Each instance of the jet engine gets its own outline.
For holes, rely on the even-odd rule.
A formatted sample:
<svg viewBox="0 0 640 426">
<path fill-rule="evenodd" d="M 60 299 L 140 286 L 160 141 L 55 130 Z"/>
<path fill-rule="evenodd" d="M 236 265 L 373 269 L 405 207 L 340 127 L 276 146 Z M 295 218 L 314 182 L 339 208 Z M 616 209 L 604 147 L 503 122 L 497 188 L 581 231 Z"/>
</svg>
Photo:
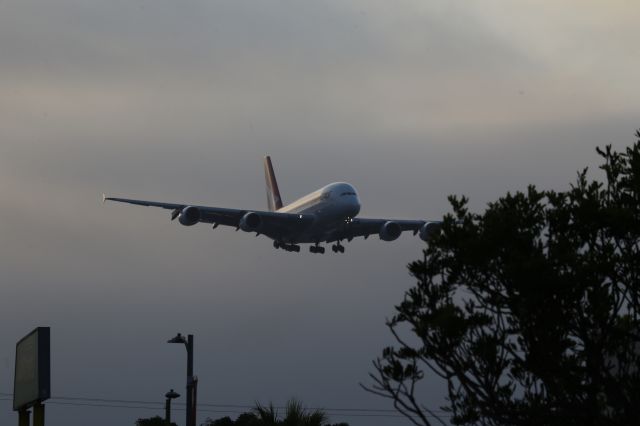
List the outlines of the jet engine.
<svg viewBox="0 0 640 426">
<path fill-rule="evenodd" d="M 180 212 L 178 220 L 182 225 L 186 226 L 190 226 L 194 225 L 200 221 L 200 212 L 198 208 L 191 206 L 187 206 Z"/>
<path fill-rule="evenodd" d="M 262 224 L 262 220 L 259 214 L 252 212 L 247 212 L 241 219 L 239 223 L 239 228 L 246 232 L 258 232 Z"/>
<path fill-rule="evenodd" d="M 401 235 L 402 230 L 399 224 L 395 222 L 391 221 L 386 221 L 381 227 L 379 233 L 380 239 L 386 241 L 392 241 L 397 239 Z"/>
<path fill-rule="evenodd" d="M 428 242 L 436 235 L 439 233 L 442 226 L 442 224 L 438 222 L 427 222 L 419 229 L 419 236 L 423 241 Z"/>
</svg>

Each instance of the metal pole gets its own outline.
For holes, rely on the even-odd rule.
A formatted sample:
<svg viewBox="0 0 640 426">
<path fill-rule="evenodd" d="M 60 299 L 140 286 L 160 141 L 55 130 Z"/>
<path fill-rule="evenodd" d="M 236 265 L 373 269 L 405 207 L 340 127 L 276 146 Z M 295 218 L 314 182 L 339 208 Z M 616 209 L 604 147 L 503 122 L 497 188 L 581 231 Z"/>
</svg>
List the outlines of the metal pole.
<svg viewBox="0 0 640 426">
<path fill-rule="evenodd" d="M 197 377 L 193 377 L 192 386 L 193 395 L 192 406 L 193 404 L 192 411 L 192 426 L 196 426 L 196 417 L 197 409 L 196 411 L 197 401 L 197 393 L 198 381 Z"/>
<path fill-rule="evenodd" d="M 45 406 L 41 402 L 37 402 L 34 406 L 33 419 L 33 426 L 44 426 L 45 424 Z"/>
<path fill-rule="evenodd" d="M 165 406 L 165 422 L 167 426 L 171 425 L 171 400 L 180 397 L 180 395 L 176 393 L 173 389 L 169 389 L 171 390 L 165 394 L 166 399 Z"/>
<path fill-rule="evenodd" d="M 195 426 L 195 415 L 194 410 L 192 405 L 193 401 L 193 396 L 192 392 L 193 386 L 193 356 L 194 336 L 189 333 L 186 345 L 187 353 L 187 387 L 186 416 L 186 426 Z"/>
<path fill-rule="evenodd" d="M 30 411 L 27 409 L 23 409 L 19 410 L 19 426 L 30 426 Z"/>
</svg>

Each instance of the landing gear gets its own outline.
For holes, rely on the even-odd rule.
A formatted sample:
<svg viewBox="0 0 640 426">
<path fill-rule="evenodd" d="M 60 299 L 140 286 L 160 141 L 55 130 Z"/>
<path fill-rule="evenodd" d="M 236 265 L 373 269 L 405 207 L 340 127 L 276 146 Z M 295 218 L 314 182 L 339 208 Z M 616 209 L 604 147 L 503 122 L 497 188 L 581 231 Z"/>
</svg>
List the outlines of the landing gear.
<svg viewBox="0 0 640 426">
<path fill-rule="evenodd" d="M 288 244 L 277 241 L 274 241 L 273 245 L 276 249 L 280 248 L 290 252 L 299 252 L 300 250 L 300 246 L 293 244 Z"/>
<path fill-rule="evenodd" d="M 345 249 L 344 246 L 341 245 L 340 242 L 335 243 L 337 244 L 332 245 L 332 251 L 335 253 L 344 253 Z"/>
<path fill-rule="evenodd" d="M 309 249 L 311 253 L 325 254 L 325 248 L 317 245 L 313 246 L 309 246 L 311 247 Z"/>
<path fill-rule="evenodd" d="M 298 244 L 291 244 L 280 241 L 273 241 L 273 247 L 277 249 L 282 249 L 286 251 L 293 252 L 300 252 L 301 248 Z M 325 247 L 319 245 L 319 243 L 314 243 L 316 244 L 310 246 L 309 249 L 310 252 L 316 254 L 325 254 Z M 335 242 L 337 243 L 332 245 L 332 249 L 334 253 L 344 253 L 344 246 L 341 245 L 340 242 Z"/>
</svg>

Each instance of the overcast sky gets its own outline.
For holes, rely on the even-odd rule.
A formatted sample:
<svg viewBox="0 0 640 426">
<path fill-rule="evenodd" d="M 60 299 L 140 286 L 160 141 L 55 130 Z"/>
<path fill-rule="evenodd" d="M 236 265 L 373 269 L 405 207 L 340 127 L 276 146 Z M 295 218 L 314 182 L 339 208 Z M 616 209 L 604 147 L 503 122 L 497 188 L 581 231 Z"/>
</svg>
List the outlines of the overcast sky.
<svg viewBox="0 0 640 426">
<path fill-rule="evenodd" d="M 262 156 L 271 153 L 285 203 L 332 181 L 350 181 L 359 191 L 365 217 L 436 218 L 450 211 L 447 194 L 467 194 L 476 212 L 504 192 L 524 189 L 529 182 L 544 188 L 565 189 L 580 168 L 599 164 L 594 148 L 611 142 L 618 149 L 630 144 L 639 126 L 640 8 L 636 1 L 359 0 L 183 0 L 0 0 L 0 392 L 12 393 L 15 342 L 38 325 L 52 327 L 53 395 L 158 402 L 171 387 L 184 395 L 186 351 L 165 341 L 177 332 L 195 334 L 195 372 L 200 377 L 199 402 L 213 404 L 283 403 L 292 396 L 312 407 L 392 409 L 389 402 L 361 391 L 359 382 L 367 383 L 370 363 L 392 339 L 383 324 L 412 282 L 404 265 L 420 256 L 424 243 L 408 234 L 395 242 L 353 240 L 344 255 L 276 252 L 268 239 L 204 225 L 182 228 L 164 210 L 100 203 L 101 194 L 226 207 L 266 209 Z M 132 425 L 137 417 L 163 414 L 160 410 L 47 405 L 47 425 Z M 408 425 L 403 418 L 361 418 L 338 414 L 331 419 L 357 426 Z M 423 387 L 422 400 L 433 408 L 442 403 L 443 387 L 432 379 Z M 0 425 L 18 423 L 9 401 L 0 401 Z M 198 421 L 223 414 L 200 412 Z M 184 412 L 175 413 L 180 426 Z"/>
</svg>

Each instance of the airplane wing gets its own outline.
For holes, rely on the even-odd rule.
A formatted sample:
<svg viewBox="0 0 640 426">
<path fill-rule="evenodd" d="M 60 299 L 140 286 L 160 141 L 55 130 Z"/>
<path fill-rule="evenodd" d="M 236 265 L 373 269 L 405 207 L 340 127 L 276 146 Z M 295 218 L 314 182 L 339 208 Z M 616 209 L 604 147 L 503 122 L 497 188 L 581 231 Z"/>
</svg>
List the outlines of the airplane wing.
<svg viewBox="0 0 640 426">
<path fill-rule="evenodd" d="M 440 230 L 442 221 L 412 220 L 380 219 L 359 218 L 355 218 L 345 222 L 343 227 L 337 230 L 332 239 L 336 240 L 345 239 L 349 240 L 361 236 L 366 238 L 371 235 L 378 234 L 382 240 L 391 241 L 397 239 L 404 231 L 412 231 L 414 235 L 419 234 L 420 238 L 427 241 Z"/>
<path fill-rule="evenodd" d="M 264 211 L 235 209 L 184 204 L 178 204 L 103 196 L 103 201 L 112 201 L 144 206 L 157 207 L 172 210 L 171 220 L 178 218 L 181 224 L 188 226 L 201 222 L 214 224 L 214 227 L 221 225 L 229 226 L 249 232 L 255 232 L 267 235 L 284 230 L 304 229 L 312 224 L 315 218 L 311 215 L 305 215 Z"/>
</svg>

